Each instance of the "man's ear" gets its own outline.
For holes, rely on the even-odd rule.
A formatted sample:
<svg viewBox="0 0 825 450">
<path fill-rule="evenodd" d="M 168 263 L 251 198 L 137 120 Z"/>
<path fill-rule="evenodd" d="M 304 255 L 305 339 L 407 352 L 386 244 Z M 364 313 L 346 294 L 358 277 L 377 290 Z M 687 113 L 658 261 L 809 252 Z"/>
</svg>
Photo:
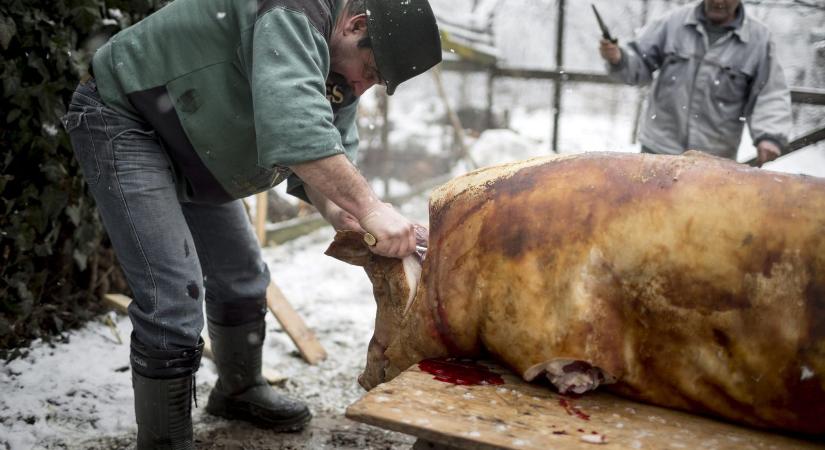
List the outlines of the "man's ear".
<svg viewBox="0 0 825 450">
<path fill-rule="evenodd" d="M 367 18 L 366 14 L 358 14 L 347 19 L 347 24 L 346 31 L 356 33 L 362 33 L 366 34 L 367 24 Z"/>
</svg>

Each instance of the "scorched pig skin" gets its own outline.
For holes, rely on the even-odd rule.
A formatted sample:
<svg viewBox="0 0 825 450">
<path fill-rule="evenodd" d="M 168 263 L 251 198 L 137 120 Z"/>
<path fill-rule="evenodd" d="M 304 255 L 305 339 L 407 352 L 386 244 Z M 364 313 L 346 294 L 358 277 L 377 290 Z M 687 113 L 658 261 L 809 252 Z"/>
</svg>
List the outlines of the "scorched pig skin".
<svg viewBox="0 0 825 450">
<path fill-rule="evenodd" d="M 710 415 L 754 426 L 825 436 L 825 179 L 760 170 L 695 152 L 680 156 L 598 153 L 542 158 L 481 169 L 453 180 L 433 192 L 430 202 L 430 246 L 422 266 L 417 255 L 396 261 L 371 254 L 356 232 L 339 234 L 327 253 L 345 261 L 364 266 L 373 284 L 378 307 L 375 332 L 361 384 L 368 389 L 391 378 L 424 358 L 447 356 L 493 356 L 529 381 L 544 373 L 563 390 L 584 391 L 603 383 L 613 392 L 635 400 Z"/>
</svg>

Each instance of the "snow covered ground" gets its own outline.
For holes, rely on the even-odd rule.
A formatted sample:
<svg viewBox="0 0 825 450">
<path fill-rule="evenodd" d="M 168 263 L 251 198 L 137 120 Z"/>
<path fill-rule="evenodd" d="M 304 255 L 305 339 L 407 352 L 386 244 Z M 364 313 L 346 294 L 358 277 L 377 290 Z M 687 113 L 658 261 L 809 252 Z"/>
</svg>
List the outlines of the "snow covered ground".
<svg viewBox="0 0 825 450">
<path fill-rule="evenodd" d="M 130 444 L 135 429 L 130 372 L 128 365 L 128 342 L 131 326 L 126 316 L 114 316 L 118 338 L 104 322 L 93 322 L 79 330 L 67 334 L 63 342 L 51 345 L 38 342 L 33 344 L 25 357 L 0 366 L 0 449 L 61 448 L 121 448 Z M 316 366 L 310 366 L 301 359 L 294 345 L 270 314 L 264 355 L 265 365 L 288 377 L 283 389 L 307 401 L 317 417 L 342 417 L 345 408 L 363 393 L 356 380 L 366 360 L 366 348 L 372 333 L 375 307 L 370 284 L 362 269 L 338 261 L 322 254 L 334 235 L 329 227 L 282 246 L 265 249 L 265 255 L 273 276 L 293 306 L 316 334 L 329 355 L 327 360 Z M 199 405 L 194 415 L 197 430 L 228 423 L 206 415 L 203 410 L 209 391 L 216 378 L 213 362 L 205 358 L 197 375 Z M 405 205 L 404 213 L 424 221 L 426 210 L 423 198 Z M 267 442 L 261 439 L 261 447 L 242 445 L 236 448 L 276 448 L 281 437 L 275 435 Z M 324 445 L 324 438 L 319 435 L 316 444 Z M 301 441 L 300 434 L 288 438 Z"/>
</svg>

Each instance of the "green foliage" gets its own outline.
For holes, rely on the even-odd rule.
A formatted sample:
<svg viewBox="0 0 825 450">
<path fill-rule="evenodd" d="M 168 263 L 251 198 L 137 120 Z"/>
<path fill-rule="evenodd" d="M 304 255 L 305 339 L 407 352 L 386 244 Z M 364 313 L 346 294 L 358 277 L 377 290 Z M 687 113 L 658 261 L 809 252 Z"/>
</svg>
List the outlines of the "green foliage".
<svg viewBox="0 0 825 450">
<path fill-rule="evenodd" d="M 114 283 L 123 290 L 122 278 L 113 279 L 118 273 L 92 200 L 88 194 L 60 119 L 79 79 L 85 75 L 92 52 L 110 35 L 156 9 L 160 2 L 152 0 L 4 0 L 0 5 L 0 155 L 0 352 L 19 346 L 33 338 L 49 336 L 84 321 L 100 310 L 99 295 Z"/>
</svg>

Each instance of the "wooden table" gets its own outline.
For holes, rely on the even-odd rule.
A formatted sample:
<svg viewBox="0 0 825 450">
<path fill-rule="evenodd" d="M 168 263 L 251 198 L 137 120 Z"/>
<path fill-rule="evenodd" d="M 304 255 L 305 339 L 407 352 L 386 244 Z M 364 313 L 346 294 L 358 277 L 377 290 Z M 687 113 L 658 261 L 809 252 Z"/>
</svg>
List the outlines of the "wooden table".
<svg viewBox="0 0 825 450">
<path fill-rule="evenodd" d="M 503 449 L 557 449 L 561 450 L 600 449 L 804 449 L 825 448 L 825 442 L 812 442 L 733 425 L 681 412 L 638 403 L 603 392 L 595 392 L 576 399 L 556 394 L 547 386 L 526 383 L 503 368 L 485 362 L 491 370 L 501 375 L 505 383 L 501 385 L 462 386 L 435 380 L 433 376 L 414 366 L 390 382 L 379 385 L 347 409 L 346 416 L 357 421 L 420 437 L 415 448 Z"/>
</svg>

